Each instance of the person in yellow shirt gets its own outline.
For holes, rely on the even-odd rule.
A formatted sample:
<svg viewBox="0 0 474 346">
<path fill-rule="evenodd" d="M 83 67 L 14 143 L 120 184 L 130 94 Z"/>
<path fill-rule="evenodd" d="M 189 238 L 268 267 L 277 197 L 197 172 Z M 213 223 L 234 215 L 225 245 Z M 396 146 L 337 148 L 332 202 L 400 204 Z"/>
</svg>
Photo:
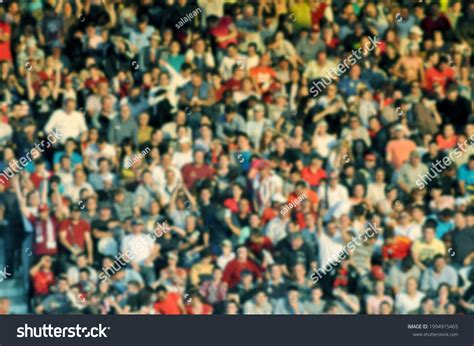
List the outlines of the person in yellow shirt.
<svg viewBox="0 0 474 346">
<path fill-rule="evenodd" d="M 150 117 L 146 112 L 142 113 L 138 116 L 138 144 L 142 144 L 150 140 L 153 132 L 153 128 L 149 125 L 149 121 Z"/>
<path fill-rule="evenodd" d="M 435 225 L 431 223 L 426 223 L 423 227 L 423 238 L 414 242 L 412 249 L 412 256 L 415 263 L 420 269 L 425 270 L 429 266 L 436 255 L 440 254 L 444 256 L 446 254 L 446 250 L 443 242 L 435 238 L 436 230 Z"/>
</svg>

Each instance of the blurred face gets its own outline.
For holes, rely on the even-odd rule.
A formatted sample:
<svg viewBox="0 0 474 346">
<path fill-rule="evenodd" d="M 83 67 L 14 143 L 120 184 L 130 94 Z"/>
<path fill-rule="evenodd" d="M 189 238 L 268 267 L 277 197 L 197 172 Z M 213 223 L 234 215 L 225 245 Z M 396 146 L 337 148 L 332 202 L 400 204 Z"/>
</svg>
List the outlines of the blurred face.
<svg viewBox="0 0 474 346">
<path fill-rule="evenodd" d="M 289 302 L 294 304 L 298 302 L 299 298 L 299 294 L 298 291 L 294 290 L 293 290 L 288 293 L 288 300 Z"/>
<path fill-rule="evenodd" d="M 68 100 L 66 103 L 66 113 L 70 113 L 74 111 L 76 107 L 76 102 L 73 100 Z"/>
<path fill-rule="evenodd" d="M 61 293 L 65 293 L 68 289 L 68 282 L 65 280 L 60 280 L 58 283 L 58 291 Z"/>
<path fill-rule="evenodd" d="M 295 271 L 295 275 L 298 277 L 304 277 L 306 271 L 305 270 L 304 266 L 301 264 L 297 264 L 299 265 L 296 265 L 294 269 Z"/>
<path fill-rule="evenodd" d="M 327 231 L 330 236 L 334 236 L 337 232 L 337 227 L 335 223 L 331 223 L 327 225 Z"/>
<path fill-rule="evenodd" d="M 246 261 L 248 256 L 248 252 L 246 248 L 244 247 L 240 247 L 237 251 L 237 257 L 239 261 L 244 262 Z"/>
<path fill-rule="evenodd" d="M 264 292 L 260 292 L 256 295 L 255 299 L 257 304 L 260 305 L 264 305 L 267 301 L 267 297 L 265 293 Z"/>
<path fill-rule="evenodd" d="M 143 224 L 139 224 L 137 225 L 133 225 L 132 229 L 135 234 L 138 234 L 143 232 L 144 226 Z"/>
<path fill-rule="evenodd" d="M 127 105 L 123 105 L 120 111 L 120 112 L 122 119 L 127 119 L 130 117 L 131 111 L 130 113 L 130 109 Z"/>
<path fill-rule="evenodd" d="M 204 162 L 204 152 L 199 150 L 200 151 L 196 151 L 194 155 L 194 159 L 196 164 L 203 164 Z"/>
<path fill-rule="evenodd" d="M 444 132 L 445 136 L 452 136 L 454 133 L 454 128 L 451 126 L 449 125 L 444 128 Z"/>
<path fill-rule="evenodd" d="M 444 258 L 439 258 L 435 261 L 434 266 L 436 271 L 439 272 L 445 267 L 446 263 Z"/>
<path fill-rule="evenodd" d="M 258 215 L 252 215 L 250 218 L 249 223 L 252 228 L 258 228 L 260 224 L 260 219 Z"/>
<path fill-rule="evenodd" d="M 381 281 L 377 281 L 375 288 L 376 293 L 380 295 L 384 294 L 384 283 Z"/>
<path fill-rule="evenodd" d="M 76 221 L 80 219 L 80 211 L 72 211 L 71 214 L 71 218 Z"/>
<path fill-rule="evenodd" d="M 273 266 L 271 270 L 271 275 L 272 279 L 277 279 L 281 277 L 281 268 L 278 266 Z"/>
<path fill-rule="evenodd" d="M 435 230 L 432 228 L 426 228 L 424 231 L 424 237 L 425 241 L 429 243 L 432 242 L 435 237 Z"/>
<path fill-rule="evenodd" d="M 417 289 L 417 283 L 416 279 L 412 278 L 411 278 L 407 280 L 407 291 L 408 293 L 412 293 L 416 291 Z"/>
<path fill-rule="evenodd" d="M 213 273 L 213 277 L 216 281 L 220 281 L 222 278 L 222 270 L 218 269 L 215 269 Z"/>
<path fill-rule="evenodd" d="M 198 74 L 192 74 L 192 84 L 196 86 L 198 86 L 202 84 L 202 77 Z"/>
</svg>

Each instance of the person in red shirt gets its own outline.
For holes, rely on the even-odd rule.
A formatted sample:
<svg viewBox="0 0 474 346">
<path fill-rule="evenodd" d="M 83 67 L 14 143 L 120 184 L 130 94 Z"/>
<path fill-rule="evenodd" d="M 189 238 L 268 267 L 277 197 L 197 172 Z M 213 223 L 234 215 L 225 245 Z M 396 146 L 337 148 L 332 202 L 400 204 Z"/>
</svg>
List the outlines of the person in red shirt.
<svg viewBox="0 0 474 346">
<path fill-rule="evenodd" d="M 317 154 L 315 154 L 312 158 L 310 165 L 302 169 L 301 175 L 302 179 L 306 181 L 311 187 L 319 186 L 321 180 L 327 178 L 326 171 L 322 167 L 323 162 L 322 157 Z"/>
<path fill-rule="evenodd" d="M 0 20 L 0 61 L 6 60 L 7 61 L 11 63 L 12 61 L 12 57 L 10 43 L 11 29 L 10 24 L 2 20 L 1 22 Z M 3 9 L 2 12 L 4 12 Z"/>
<path fill-rule="evenodd" d="M 251 257 L 258 263 L 265 262 L 265 256 L 263 250 L 269 251 L 267 252 L 273 255 L 273 250 L 274 250 L 272 241 L 267 236 L 263 235 L 261 229 L 252 227 L 251 230 L 250 236 L 247 240 L 245 244 L 250 251 Z"/>
<path fill-rule="evenodd" d="M 226 81 L 223 85 L 224 91 L 230 90 L 233 91 L 238 91 L 242 90 L 243 79 L 245 78 L 245 73 L 243 69 L 241 69 L 237 64 L 233 66 L 232 70 L 232 74 L 231 78 Z"/>
<path fill-rule="evenodd" d="M 262 275 L 260 270 L 256 264 L 248 259 L 248 251 L 246 247 L 241 247 L 237 249 L 237 258 L 229 262 L 225 268 L 223 276 L 223 281 L 227 283 L 230 289 L 234 287 L 240 282 L 241 276 L 241 272 L 246 269 L 250 271 L 253 274 L 254 278 L 256 277 L 260 279 Z"/>
<path fill-rule="evenodd" d="M 211 315 L 213 311 L 213 309 L 211 305 L 204 303 L 202 297 L 198 294 L 192 294 L 188 299 L 190 303 L 191 304 L 186 306 L 186 310 L 187 314 L 194 315 Z"/>
<path fill-rule="evenodd" d="M 274 218 L 278 216 L 280 212 L 280 211 L 286 203 L 286 199 L 285 198 L 281 193 L 276 193 L 278 194 L 273 195 L 271 199 L 271 206 L 265 208 L 263 211 L 261 218 L 261 222 L 262 226 L 264 226 Z"/>
<path fill-rule="evenodd" d="M 182 175 L 184 183 L 188 190 L 192 190 L 196 182 L 209 178 L 213 177 L 214 170 L 208 165 L 204 163 L 204 151 L 201 149 L 196 149 L 194 152 L 194 162 L 184 165 L 181 170 Z"/>
<path fill-rule="evenodd" d="M 33 251 L 36 256 L 49 255 L 56 255 L 58 251 L 57 237 L 58 235 L 58 223 L 55 217 L 49 215 L 49 209 L 47 204 L 41 203 L 38 207 L 38 216 L 34 216 L 27 207 L 25 199 L 20 192 L 17 181 L 16 179 L 14 185 L 19 204 L 21 213 L 28 219 L 32 226 L 34 235 L 33 238 Z M 41 199 L 44 201 L 44 197 Z"/>
<path fill-rule="evenodd" d="M 224 202 L 223 204 L 225 208 L 229 209 L 233 213 L 238 213 L 239 209 L 238 205 L 240 201 L 243 197 L 244 190 L 241 184 L 237 182 L 236 182 L 232 184 L 232 198 L 227 198 Z"/>
<path fill-rule="evenodd" d="M 154 305 L 154 310 L 156 314 L 175 315 L 184 314 L 186 310 L 182 301 L 182 299 L 179 293 L 173 292 L 168 292 L 165 286 L 159 285 L 155 290 L 157 296 L 157 300 Z"/>
<path fill-rule="evenodd" d="M 398 260 L 406 258 L 410 253 L 410 249 L 412 244 L 410 239 L 406 237 L 402 236 L 396 236 L 392 229 L 388 229 L 386 235 L 384 244 L 382 248 L 382 253 L 384 260 L 391 260 L 393 259 Z"/>
<path fill-rule="evenodd" d="M 71 207 L 71 217 L 60 224 L 59 229 L 59 238 L 65 252 L 62 254 L 70 254 L 73 258 L 83 252 L 87 252 L 89 264 L 93 264 L 93 247 L 89 223 L 80 218 L 80 206 L 74 203 Z M 63 255 L 62 261 L 62 265 L 65 265 L 64 261 L 66 260 Z"/>
<path fill-rule="evenodd" d="M 436 84 L 440 85 L 444 93 L 449 82 L 455 79 L 455 74 L 453 69 L 449 67 L 448 63 L 446 58 L 440 59 L 438 51 L 434 51 L 429 54 L 429 60 L 432 65 L 425 70 L 425 89 L 429 92 L 434 92 L 434 88 Z"/>
<path fill-rule="evenodd" d="M 32 183 L 33 183 L 36 189 L 39 189 L 40 185 L 43 180 L 48 180 L 51 178 L 52 174 L 51 172 L 47 170 L 45 161 L 42 157 L 35 162 L 35 171 L 31 174 L 30 179 Z"/>
<path fill-rule="evenodd" d="M 439 146 L 440 149 L 444 150 L 448 150 L 454 148 L 458 143 L 458 137 L 452 124 L 446 124 L 443 129 L 443 133 L 436 136 L 436 141 Z"/>
<path fill-rule="evenodd" d="M 295 191 L 289 194 L 287 204 L 293 203 L 295 205 L 301 203 L 301 200 L 306 200 L 306 199 L 311 201 L 313 211 L 318 211 L 318 197 L 316 192 L 310 189 L 305 181 L 301 180 L 295 184 Z"/>
<path fill-rule="evenodd" d="M 50 293 L 50 289 L 55 283 L 55 276 L 52 270 L 52 258 L 47 255 L 42 256 L 38 263 L 31 268 L 29 273 L 31 278 L 33 288 L 35 297 L 48 295 Z"/>
<path fill-rule="evenodd" d="M 277 75 L 275 70 L 271 66 L 271 60 L 270 53 L 265 53 L 260 57 L 259 65 L 255 67 L 250 70 L 250 75 L 254 82 L 254 85 L 258 86 L 258 90 L 263 94 L 269 91 L 274 89 L 277 79 Z"/>
<path fill-rule="evenodd" d="M 217 44 L 220 49 L 226 49 L 229 44 L 238 44 L 238 33 L 233 22 L 232 17 L 228 16 L 219 19 L 214 16 L 208 19 L 209 30 L 209 34 L 215 39 Z"/>
<path fill-rule="evenodd" d="M 98 85 L 101 83 L 108 83 L 108 80 L 102 74 L 101 76 L 101 72 L 97 66 L 98 65 L 92 65 L 89 67 L 90 77 L 84 83 L 84 87 L 91 90 L 93 93 L 97 93 L 98 89 Z"/>
</svg>

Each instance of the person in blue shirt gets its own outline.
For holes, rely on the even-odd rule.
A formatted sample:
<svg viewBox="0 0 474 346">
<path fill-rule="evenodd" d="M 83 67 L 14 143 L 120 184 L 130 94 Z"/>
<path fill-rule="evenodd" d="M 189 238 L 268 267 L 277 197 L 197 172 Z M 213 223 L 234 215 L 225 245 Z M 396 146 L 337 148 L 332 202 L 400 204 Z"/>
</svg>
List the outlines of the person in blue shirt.
<svg viewBox="0 0 474 346">
<path fill-rule="evenodd" d="M 53 158 L 53 162 L 55 170 L 59 169 L 60 163 L 61 158 L 65 155 L 69 156 L 71 160 L 71 169 L 74 169 L 77 165 L 81 165 L 83 163 L 83 159 L 81 155 L 75 151 L 77 147 L 75 140 L 71 138 L 69 138 L 68 140 L 67 138 L 64 148 L 65 150 L 54 153 Z"/>
<path fill-rule="evenodd" d="M 471 199 L 474 198 L 474 155 L 470 155 L 467 163 L 461 166 L 458 170 L 458 175 L 460 190 L 463 195 L 467 195 L 471 197 Z"/>
</svg>

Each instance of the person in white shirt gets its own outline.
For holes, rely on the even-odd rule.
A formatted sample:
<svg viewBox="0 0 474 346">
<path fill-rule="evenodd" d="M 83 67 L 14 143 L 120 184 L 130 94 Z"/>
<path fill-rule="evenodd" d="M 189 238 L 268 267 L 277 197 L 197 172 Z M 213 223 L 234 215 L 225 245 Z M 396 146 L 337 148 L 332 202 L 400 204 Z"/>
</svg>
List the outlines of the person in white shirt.
<svg viewBox="0 0 474 346">
<path fill-rule="evenodd" d="M 179 146 L 180 150 L 173 153 L 173 157 L 172 162 L 175 167 L 180 170 L 185 164 L 192 163 L 193 161 L 193 152 L 190 140 L 186 137 L 179 139 Z"/>
<path fill-rule="evenodd" d="M 233 71 L 233 67 L 237 64 L 242 70 L 246 64 L 245 60 L 247 58 L 239 54 L 237 48 L 235 44 L 229 44 L 227 48 L 227 55 L 223 58 L 219 68 L 219 72 L 225 82 L 232 77 Z"/>
<path fill-rule="evenodd" d="M 331 221 L 326 225 L 326 230 L 323 230 L 321 225 L 318 226 L 319 257 L 320 266 L 318 267 L 323 267 L 330 264 L 331 260 L 337 257 L 342 252 L 344 245 L 344 241 L 340 231 L 339 231 L 335 222 Z"/>
<path fill-rule="evenodd" d="M 332 71 L 337 70 L 337 64 L 333 61 L 327 58 L 327 53 L 324 51 L 318 51 L 315 60 L 311 60 L 306 66 L 303 76 L 309 80 L 313 80 L 324 77 L 330 80 L 335 77 L 329 73 Z"/>
<path fill-rule="evenodd" d="M 91 193 L 94 193 L 94 190 L 90 184 L 86 180 L 86 176 L 84 171 L 78 168 L 74 173 L 74 178 L 73 182 L 65 186 L 65 190 L 64 192 L 65 196 L 69 197 L 75 203 L 79 202 L 81 190 L 86 189 Z"/>
<path fill-rule="evenodd" d="M 323 219 L 327 220 L 333 217 L 339 218 L 338 217 L 349 212 L 351 205 L 348 191 L 346 187 L 338 183 L 339 178 L 336 172 L 332 172 L 329 177 L 329 183 L 325 184 L 321 184 L 318 189 L 318 195 L 320 198 L 320 203 L 327 204 L 328 212 Z"/>
<path fill-rule="evenodd" d="M 222 255 L 219 256 L 217 260 L 217 266 L 223 270 L 224 270 L 228 263 L 234 259 L 235 259 L 235 254 L 233 251 L 232 247 L 232 243 L 227 239 L 226 239 L 222 242 L 221 246 L 222 250 Z"/>
<path fill-rule="evenodd" d="M 336 136 L 332 135 L 327 132 L 328 128 L 328 124 L 325 120 L 318 122 L 312 138 L 312 147 L 324 158 L 328 158 L 330 150 L 336 143 Z"/>
<path fill-rule="evenodd" d="M 67 99 L 65 102 L 65 109 L 60 109 L 53 112 L 51 116 L 44 129 L 45 133 L 49 133 L 55 128 L 59 130 L 62 135 L 59 140 L 63 145 L 67 138 L 72 138 L 79 141 L 81 135 L 89 130 L 88 129 L 83 114 L 76 110 L 76 101 L 73 99 Z"/>
<path fill-rule="evenodd" d="M 369 183 L 368 187 L 367 198 L 372 205 L 375 205 L 381 201 L 385 200 L 385 191 L 386 187 L 385 178 L 385 170 L 382 168 L 378 168 L 375 173 L 375 182 Z M 366 157 L 367 160 L 367 154 Z"/>
<path fill-rule="evenodd" d="M 414 241 L 420 239 L 422 235 L 422 230 L 420 226 L 411 222 L 411 215 L 407 212 L 402 212 L 399 217 L 398 223 L 395 228 L 395 234 L 401 236 L 407 237 Z"/>
<path fill-rule="evenodd" d="M 418 282 L 414 277 L 410 277 L 407 281 L 406 286 L 406 293 L 401 293 L 397 294 L 396 298 L 395 307 L 397 313 L 402 314 L 407 314 L 416 312 L 417 309 L 419 309 L 421 302 L 425 295 L 425 294 L 418 290 Z"/>
<path fill-rule="evenodd" d="M 257 191 L 256 198 L 256 206 L 257 204 L 262 212 L 266 207 L 270 205 L 271 197 L 282 191 L 283 186 L 283 182 L 282 178 L 273 172 L 269 162 L 262 162 L 260 167 L 260 171 L 257 175 L 253 182 L 254 191 Z"/>
<path fill-rule="evenodd" d="M 141 274 L 146 282 L 150 284 L 155 281 L 156 277 L 153 266 L 153 262 L 156 251 L 156 245 L 153 240 L 154 239 L 143 232 L 144 228 L 144 222 L 140 219 L 134 219 L 132 222 L 132 233 L 124 237 L 122 245 L 122 253 L 127 262 L 130 263 L 133 269 Z"/>
</svg>

